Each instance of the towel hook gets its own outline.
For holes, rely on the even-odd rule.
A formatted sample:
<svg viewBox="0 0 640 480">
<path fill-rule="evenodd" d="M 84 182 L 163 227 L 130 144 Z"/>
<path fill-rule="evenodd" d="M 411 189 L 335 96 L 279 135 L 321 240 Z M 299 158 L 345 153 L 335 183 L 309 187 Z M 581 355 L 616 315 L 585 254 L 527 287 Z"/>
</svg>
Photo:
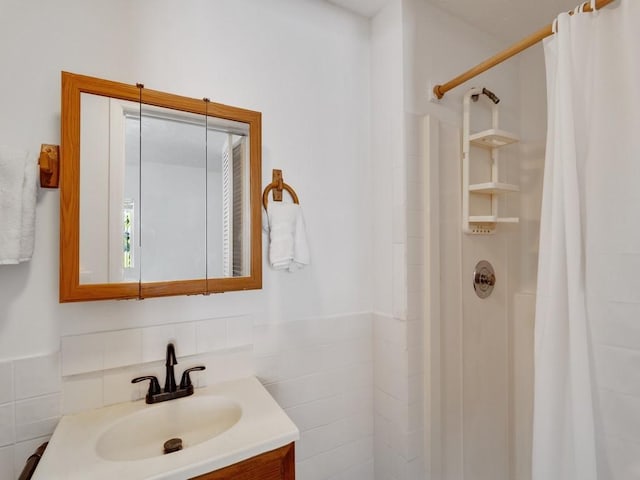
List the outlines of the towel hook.
<svg viewBox="0 0 640 480">
<path fill-rule="evenodd" d="M 263 193 L 262 200 L 264 208 L 267 209 L 268 199 L 268 195 L 273 189 L 273 201 L 282 201 L 282 191 L 285 190 L 290 194 L 295 204 L 299 204 L 299 199 L 294 189 L 283 181 L 282 170 L 276 169 L 272 169 L 272 181 L 265 189 Z"/>
<path fill-rule="evenodd" d="M 59 184 L 59 145 L 42 144 L 39 158 L 40 182 L 41 187 L 46 188 L 58 188 Z"/>
</svg>

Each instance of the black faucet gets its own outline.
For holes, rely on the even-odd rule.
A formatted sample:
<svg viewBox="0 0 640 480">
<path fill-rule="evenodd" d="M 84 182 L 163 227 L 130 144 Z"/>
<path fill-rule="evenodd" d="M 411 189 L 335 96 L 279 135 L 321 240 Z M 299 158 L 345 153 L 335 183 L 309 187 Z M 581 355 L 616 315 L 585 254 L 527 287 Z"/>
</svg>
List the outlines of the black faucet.
<svg viewBox="0 0 640 480">
<path fill-rule="evenodd" d="M 166 360 L 166 376 L 164 389 L 161 391 L 157 377 L 153 376 L 143 376 L 132 379 L 131 383 L 136 383 L 146 380 L 150 380 L 149 390 L 145 398 L 146 404 L 151 404 L 192 395 L 194 391 L 190 376 L 190 372 L 195 371 L 201 371 L 205 369 L 205 366 L 198 366 L 186 369 L 183 373 L 179 387 L 176 385 L 174 367 L 178 363 L 176 357 L 175 348 L 172 342 L 167 345 Z"/>
<path fill-rule="evenodd" d="M 166 376 L 165 381 L 164 392 L 175 392 L 177 388 L 175 380 L 174 367 L 178 362 L 177 361 L 175 353 L 175 349 L 173 343 L 169 343 L 167 346 L 165 368 L 166 366 Z"/>
</svg>

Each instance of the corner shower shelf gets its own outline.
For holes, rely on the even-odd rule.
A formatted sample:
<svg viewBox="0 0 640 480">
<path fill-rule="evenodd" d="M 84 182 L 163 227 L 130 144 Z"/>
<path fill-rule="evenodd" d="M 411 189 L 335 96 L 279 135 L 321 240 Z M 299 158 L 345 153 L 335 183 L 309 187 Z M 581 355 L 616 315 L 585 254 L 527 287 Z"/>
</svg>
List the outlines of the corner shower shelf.
<svg viewBox="0 0 640 480">
<path fill-rule="evenodd" d="M 471 144 L 485 148 L 499 148 L 503 146 L 518 142 L 519 140 L 518 136 L 506 131 L 495 128 L 492 128 L 469 136 L 469 140 Z"/>
<path fill-rule="evenodd" d="M 493 234 L 498 223 L 518 224 L 520 220 L 516 217 L 506 217 L 498 215 L 499 197 L 507 193 L 519 192 L 519 186 L 499 181 L 498 160 L 498 151 L 501 147 L 515 143 L 519 141 L 518 136 L 514 134 L 498 128 L 498 108 L 496 103 L 491 103 L 492 121 L 492 128 L 472 134 L 470 132 L 470 111 L 471 99 L 475 102 L 484 94 L 491 99 L 497 97 L 484 89 L 474 88 L 466 93 L 464 99 L 463 144 L 463 209 L 462 213 L 463 231 L 470 234 Z M 473 184 L 469 184 L 469 167 L 471 146 L 480 147 L 488 151 L 490 157 L 491 169 L 490 179 L 486 182 Z M 490 197 L 491 213 L 484 215 L 469 215 L 472 194 Z"/>
<path fill-rule="evenodd" d="M 490 216 L 469 216 L 469 223 L 479 223 L 483 224 L 494 223 L 519 223 L 519 217 L 498 217 L 488 215 Z"/>
<path fill-rule="evenodd" d="M 475 184 L 469 185 L 469 191 L 473 193 L 486 194 L 497 194 L 515 192 L 519 192 L 519 186 L 515 185 L 497 182 L 486 182 L 488 183 Z"/>
</svg>

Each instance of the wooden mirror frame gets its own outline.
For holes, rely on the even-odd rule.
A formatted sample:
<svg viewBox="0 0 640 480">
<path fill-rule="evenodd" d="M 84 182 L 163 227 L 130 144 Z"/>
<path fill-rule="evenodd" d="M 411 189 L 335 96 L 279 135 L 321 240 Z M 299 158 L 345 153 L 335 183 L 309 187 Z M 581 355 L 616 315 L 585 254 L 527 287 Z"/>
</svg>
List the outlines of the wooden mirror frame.
<svg viewBox="0 0 640 480">
<path fill-rule="evenodd" d="M 69 302 L 112 299 L 126 299 L 214 293 L 262 288 L 261 184 L 261 113 L 239 108 L 147 89 L 140 85 L 131 85 L 62 71 L 60 198 L 60 274 L 59 299 L 61 303 Z M 249 276 L 194 279 L 177 281 L 80 284 L 80 152 L 81 92 L 194 113 L 245 123 L 249 125 L 249 141 L 250 163 L 249 167 L 250 215 L 251 220 L 250 235 L 251 248 L 250 271 Z"/>
</svg>

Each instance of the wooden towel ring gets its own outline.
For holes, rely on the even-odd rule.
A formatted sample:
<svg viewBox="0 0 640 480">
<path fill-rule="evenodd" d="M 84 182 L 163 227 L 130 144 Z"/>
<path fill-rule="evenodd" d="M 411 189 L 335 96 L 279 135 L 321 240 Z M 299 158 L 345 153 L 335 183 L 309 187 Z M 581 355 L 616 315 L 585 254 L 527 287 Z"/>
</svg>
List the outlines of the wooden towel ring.
<svg viewBox="0 0 640 480">
<path fill-rule="evenodd" d="M 273 177 L 273 181 L 266 187 L 263 193 L 262 200 L 263 205 L 265 209 L 267 208 L 269 191 L 270 192 L 274 189 L 273 196 L 275 201 L 282 201 L 282 190 L 286 190 L 291 196 L 295 204 L 299 204 L 299 200 L 297 195 L 294 189 L 282 180 L 282 174 L 281 170 L 274 169 L 272 173 Z"/>
</svg>

